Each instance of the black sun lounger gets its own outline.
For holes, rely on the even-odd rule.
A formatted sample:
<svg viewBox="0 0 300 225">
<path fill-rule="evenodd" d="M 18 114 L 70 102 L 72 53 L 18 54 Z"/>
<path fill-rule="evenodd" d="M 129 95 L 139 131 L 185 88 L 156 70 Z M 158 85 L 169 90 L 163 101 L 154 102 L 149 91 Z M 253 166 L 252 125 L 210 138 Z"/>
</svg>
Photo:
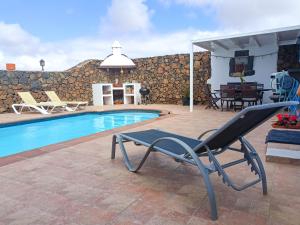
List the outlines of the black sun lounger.
<svg viewBox="0 0 300 225">
<path fill-rule="evenodd" d="M 215 196 L 212 184 L 208 175 L 216 171 L 222 178 L 223 182 L 235 190 L 241 191 L 262 181 L 263 194 L 267 194 L 267 187 L 266 176 L 263 165 L 253 146 L 245 139 L 245 135 L 268 119 L 282 109 L 299 103 L 295 102 L 285 102 L 268 104 L 248 107 L 240 112 L 220 128 L 210 131 L 215 131 L 208 138 L 201 140 L 204 134 L 208 133 L 209 131 L 199 136 L 198 139 L 190 138 L 175 134 L 154 129 L 136 132 L 126 133 L 121 133 L 113 136 L 112 145 L 112 151 L 111 158 L 114 159 L 115 157 L 116 144 L 119 144 L 121 152 L 123 156 L 124 162 L 129 171 L 136 172 L 141 168 L 150 153 L 154 151 L 162 153 L 174 158 L 180 162 L 185 162 L 197 166 L 204 180 L 208 195 L 210 204 L 212 221 L 217 219 L 217 210 Z M 248 182 L 241 186 L 237 186 L 230 178 L 227 174 L 224 169 L 245 162 L 249 164 L 252 173 L 253 171 L 257 177 L 255 180 Z M 139 164 L 135 166 L 131 163 L 127 154 L 124 143 L 131 141 L 139 145 L 143 145 L 148 148 L 146 153 Z M 241 153 L 243 158 L 221 165 L 215 156 L 227 150 L 232 150 Z M 241 142 L 241 147 L 237 148 L 229 147 L 236 141 Z M 210 164 L 206 165 L 202 162 L 201 157 L 208 157 Z"/>
</svg>

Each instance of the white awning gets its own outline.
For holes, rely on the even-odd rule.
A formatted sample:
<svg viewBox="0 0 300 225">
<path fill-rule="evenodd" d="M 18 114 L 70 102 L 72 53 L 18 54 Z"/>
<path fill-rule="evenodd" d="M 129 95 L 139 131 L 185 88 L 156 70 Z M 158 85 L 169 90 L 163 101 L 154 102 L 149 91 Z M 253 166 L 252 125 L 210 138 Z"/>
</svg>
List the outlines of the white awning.
<svg viewBox="0 0 300 225">
<path fill-rule="evenodd" d="M 230 49 L 246 49 L 250 47 L 259 47 L 273 44 L 278 45 L 296 44 L 297 39 L 300 35 L 300 25 L 296 26 L 265 30 L 263 31 L 246 33 L 223 36 L 193 40 L 192 43 L 197 46 L 202 48 L 213 52 L 217 49 L 229 50 Z"/>
<path fill-rule="evenodd" d="M 276 46 L 294 44 L 298 43 L 300 40 L 300 25 L 296 25 L 298 26 L 293 26 L 266 30 L 255 32 L 246 33 L 215 37 L 198 39 L 191 41 L 190 60 L 190 111 L 193 112 L 193 78 L 194 74 L 193 55 L 193 49 L 195 45 L 209 51 L 213 52 L 217 50 L 239 50 L 248 49 L 254 47 L 258 48 L 269 45 Z"/>
<path fill-rule="evenodd" d="M 124 54 L 122 54 L 121 49 L 122 51 L 122 47 L 118 41 L 115 41 L 112 46 L 112 54 L 108 55 L 100 65 L 101 68 L 131 68 L 135 67 L 135 65 L 131 59 L 129 58 Z"/>
</svg>

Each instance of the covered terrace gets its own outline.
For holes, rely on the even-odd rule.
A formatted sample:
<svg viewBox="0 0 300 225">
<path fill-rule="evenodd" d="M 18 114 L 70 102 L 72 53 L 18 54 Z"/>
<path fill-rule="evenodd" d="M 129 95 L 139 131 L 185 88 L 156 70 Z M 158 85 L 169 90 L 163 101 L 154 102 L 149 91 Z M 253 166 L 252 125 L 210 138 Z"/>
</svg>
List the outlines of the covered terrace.
<svg viewBox="0 0 300 225">
<path fill-rule="evenodd" d="M 270 74 L 278 71 L 278 53 L 280 46 L 287 45 L 294 45 L 299 42 L 300 32 L 300 25 L 296 26 L 286 27 L 276 29 L 266 30 L 256 32 L 235 34 L 233 35 L 196 39 L 191 42 L 190 59 L 190 111 L 193 111 L 193 101 L 194 87 L 193 83 L 194 77 L 193 55 L 195 47 L 200 47 L 200 48 L 211 52 L 211 77 L 210 81 L 211 86 L 211 90 L 219 89 L 221 84 L 229 82 L 239 82 L 239 77 L 232 76 L 228 75 L 231 73 L 230 64 L 231 59 L 234 59 L 237 54 L 246 54 L 253 58 L 252 65 L 252 72 L 250 76 L 245 77 L 245 80 L 251 82 L 257 82 L 263 84 L 265 88 L 270 88 Z M 264 95 L 263 101 L 268 102 L 270 101 L 269 97 L 271 93 L 269 92 Z"/>
</svg>

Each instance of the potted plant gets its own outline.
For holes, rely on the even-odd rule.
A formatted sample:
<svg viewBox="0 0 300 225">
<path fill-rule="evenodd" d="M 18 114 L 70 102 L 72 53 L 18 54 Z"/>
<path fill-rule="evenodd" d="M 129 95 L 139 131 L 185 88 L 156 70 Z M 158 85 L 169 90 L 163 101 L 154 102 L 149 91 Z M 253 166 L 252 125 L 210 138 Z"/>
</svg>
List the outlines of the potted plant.
<svg viewBox="0 0 300 225">
<path fill-rule="evenodd" d="M 185 107 L 186 106 L 190 105 L 190 95 L 189 88 L 186 88 L 183 93 L 182 99 L 182 103 Z"/>
<path fill-rule="evenodd" d="M 298 124 L 297 116 L 296 115 L 282 114 L 278 114 L 277 116 L 277 120 L 273 125 L 274 128 L 283 128 L 294 129 L 298 129 L 300 128 Z"/>
</svg>

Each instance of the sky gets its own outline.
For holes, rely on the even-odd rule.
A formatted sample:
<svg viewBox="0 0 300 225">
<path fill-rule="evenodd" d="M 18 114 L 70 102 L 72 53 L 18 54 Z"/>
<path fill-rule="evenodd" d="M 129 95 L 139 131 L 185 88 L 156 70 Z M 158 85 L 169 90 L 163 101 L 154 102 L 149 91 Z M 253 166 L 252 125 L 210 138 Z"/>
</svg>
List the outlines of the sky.
<svg viewBox="0 0 300 225">
<path fill-rule="evenodd" d="M 111 51 L 111 44 L 117 39 L 123 47 L 123 52 L 133 58 L 182 53 L 188 53 L 191 40 L 201 38 L 267 29 L 296 25 L 300 24 L 300 0 L 294 0 L 199 0 L 69 0 L 0 0 L 0 69 L 4 69 L 6 63 L 16 63 L 17 70 L 40 70 L 39 60 L 44 59 L 46 63 L 45 69 L 49 71 L 65 70 L 87 59 L 104 59 Z"/>
</svg>

